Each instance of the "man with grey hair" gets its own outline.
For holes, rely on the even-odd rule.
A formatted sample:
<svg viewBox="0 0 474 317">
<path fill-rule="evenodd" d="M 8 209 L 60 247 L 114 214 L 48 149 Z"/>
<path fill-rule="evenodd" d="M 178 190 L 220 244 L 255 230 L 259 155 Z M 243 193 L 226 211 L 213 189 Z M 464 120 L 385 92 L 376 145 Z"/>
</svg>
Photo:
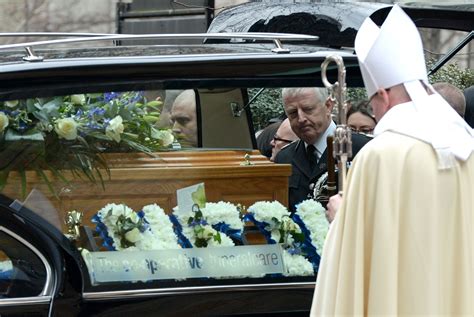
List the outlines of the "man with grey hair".
<svg viewBox="0 0 474 317">
<path fill-rule="evenodd" d="M 291 128 L 300 140 L 292 143 L 282 149 L 275 158 L 275 163 L 283 163 L 292 164 L 292 173 L 289 180 L 289 209 L 294 212 L 297 204 L 308 198 L 311 190 L 310 185 L 314 180 L 318 178 L 327 171 L 327 136 L 334 134 L 336 126 L 332 119 L 331 115 L 333 107 L 333 102 L 328 98 L 328 94 L 326 88 L 307 87 L 305 88 L 284 88 L 282 91 L 282 96 L 285 112 L 289 120 Z M 355 134 L 353 138 L 353 155 L 357 154 L 360 148 L 371 139 L 362 135 Z"/>
<path fill-rule="evenodd" d="M 439 94 L 447 101 L 460 116 L 464 118 L 465 113 L 466 109 L 466 101 L 465 97 L 463 93 L 460 89 L 453 85 L 445 82 L 439 82 L 432 85 L 435 90 Z"/>
</svg>

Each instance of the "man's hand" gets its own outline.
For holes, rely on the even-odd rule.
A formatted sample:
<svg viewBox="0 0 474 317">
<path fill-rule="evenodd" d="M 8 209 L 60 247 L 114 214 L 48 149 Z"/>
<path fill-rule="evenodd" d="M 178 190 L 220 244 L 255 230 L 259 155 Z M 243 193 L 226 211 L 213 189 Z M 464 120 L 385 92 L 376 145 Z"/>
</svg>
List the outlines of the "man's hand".
<svg viewBox="0 0 474 317">
<path fill-rule="evenodd" d="M 329 223 L 332 223 L 339 208 L 342 202 L 342 196 L 341 194 L 337 194 L 332 196 L 331 196 L 327 205 L 326 216 L 327 219 Z"/>
</svg>

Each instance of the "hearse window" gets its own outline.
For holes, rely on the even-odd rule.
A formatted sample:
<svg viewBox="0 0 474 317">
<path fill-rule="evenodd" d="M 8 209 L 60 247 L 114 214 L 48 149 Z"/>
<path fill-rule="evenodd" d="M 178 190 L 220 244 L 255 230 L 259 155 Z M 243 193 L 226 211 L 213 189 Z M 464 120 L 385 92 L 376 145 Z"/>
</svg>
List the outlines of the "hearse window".
<svg viewBox="0 0 474 317">
<path fill-rule="evenodd" d="M 45 287 L 47 276 L 47 272 L 43 263 L 33 251 L 0 228 L 0 302 L 2 298 L 11 298 L 24 297 L 39 296 Z"/>
<path fill-rule="evenodd" d="M 300 214 L 291 214 L 288 209 L 288 178 L 291 174 L 291 164 L 274 164 L 256 150 L 255 128 L 262 129 L 266 120 L 254 120 L 251 113 L 256 110 L 271 117 L 282 112 L 281 87 L 248 87 L 170 86 L 168 90 L 162 88 L 125 91 L 101 91 L 0 102 L 0 114 L 5 122 L 0 156 L 6 158 L 26 155 L 33 160 L 0 161 L 12 171 L 7 177 L 3 194 L 19 200 L 22 192 L 37 187 L 47 196 L 65 222 L 62 231 L 77 242 L 88 269 L 86 289 L 91 292 L 112 289 L 156 288 L 290 282 L 313 283 L 319 262 L 319 256 L 328 226 L 323 209 L 313 201 L 302 205 Z M 26 182 L 22 184 L 17 171 L 24 172 Z M 318 233 L 310 236 L 317 227 Z"/>
</svg>

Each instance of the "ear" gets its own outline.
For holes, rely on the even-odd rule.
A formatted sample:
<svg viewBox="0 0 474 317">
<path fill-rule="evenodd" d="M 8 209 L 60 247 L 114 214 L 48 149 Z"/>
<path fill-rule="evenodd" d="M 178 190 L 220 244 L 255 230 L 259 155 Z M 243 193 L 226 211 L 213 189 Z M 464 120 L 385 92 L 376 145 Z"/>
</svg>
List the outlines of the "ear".
<svg viewBox="0 0 474 317">
<path fill-rule="evenodd" d="M 376 93 L 379 98 L 379 99 L 381 102 L 382 107 L 384 111 L 384 113 L 390 109 L 390 101 L 389 90 L 383 88 L 379 88 Z"/>
</svg>

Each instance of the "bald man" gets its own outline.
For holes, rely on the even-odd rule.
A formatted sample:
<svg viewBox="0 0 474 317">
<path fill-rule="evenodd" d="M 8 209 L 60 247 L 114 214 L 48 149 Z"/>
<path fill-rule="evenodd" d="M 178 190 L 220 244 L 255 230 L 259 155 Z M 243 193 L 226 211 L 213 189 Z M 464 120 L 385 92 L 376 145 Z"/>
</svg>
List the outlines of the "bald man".
<svg viewBox="0 0 474 317">
<path fill-rule="evenodd" d="M 171 109 L 171 113 L 172 129 L 181 145 L 184 147 L 197 147 L 198 145 L 197 121 L 196 108 L 196 98 L 194 90 L 190 89 L 182 92 L 176 98 Z"/>
</svg>

